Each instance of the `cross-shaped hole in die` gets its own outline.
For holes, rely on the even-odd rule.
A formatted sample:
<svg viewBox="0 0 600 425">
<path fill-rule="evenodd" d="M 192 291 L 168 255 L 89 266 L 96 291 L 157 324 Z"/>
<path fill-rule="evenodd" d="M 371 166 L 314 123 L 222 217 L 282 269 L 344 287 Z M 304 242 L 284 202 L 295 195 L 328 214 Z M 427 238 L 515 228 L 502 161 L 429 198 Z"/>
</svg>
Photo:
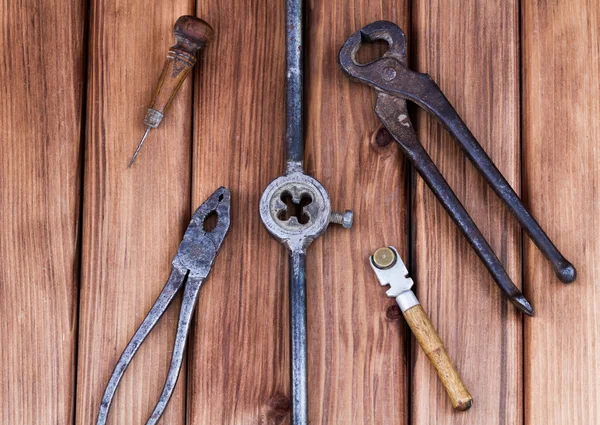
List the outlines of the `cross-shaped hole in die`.
<svg viewBox="0 0 600 425">
<path fill-rule="evenodd" d="M 302 193 L 299 204 L 295 202 L 292 195 L 289 191 L 284 191 L 281 195 L 281 200 L 285 203 L 287 207 L 285 210 L 281 210 L 278 214 L 278 219 L 284 221 L 288 221 L 292 217 L 296 217 L 298 223 L 305 225 L 311 220 L 307 213 L 303 210 L 306 206 L 312 203 L 312 197 L 306 193 Z"/>
</svg>

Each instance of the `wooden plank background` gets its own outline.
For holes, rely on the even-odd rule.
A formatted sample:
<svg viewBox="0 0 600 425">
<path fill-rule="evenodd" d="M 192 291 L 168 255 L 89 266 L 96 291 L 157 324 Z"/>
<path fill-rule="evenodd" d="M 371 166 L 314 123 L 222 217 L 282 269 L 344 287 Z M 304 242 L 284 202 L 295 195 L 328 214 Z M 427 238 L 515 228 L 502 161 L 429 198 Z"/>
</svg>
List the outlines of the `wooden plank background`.
<svg viewBox="0 0 600 425">
<path fill-rule="evenodd" d="M 537 317 L 525 321 L 525 420 L 525 424 L 567 424 L 580 425 L 600 423 L 600 293 L 598 284 L 600 277 L 600 154 L 598 150 L 600 134 L 600 82 L 597 77 L 600 73 L 600 9 L 596 3 L 576 1 L 567 4 L 544 5 L 524 3 L 523 12 L 523 188 L 525 196 L 534 213 L 563 252 L 577 267 L 578 279 L 567 287 L 557 282 L 552 270 L 530 241 L 526 240 L 524 254 L 524 273 L 525 291 L 538 312 Z"/>
<path fill-rule="evenodd" d="M 82 116 L 85 47 L 84 30 L 84 7 L 80 2 L 69 0 L 50 0 L 33 7 L 26 1 L 3 1 L 0 5 L 0 276 L 0 362 L 2 369 L 0 376 L 0 424 L 66 424 L 71 422 L 74 413 L 76 356 L 80 215 Z"/>
<path fill-rule="evenodd" d="M 418 345 L 414 345 L 413 401 L 413 419 L 416 424 L 474 424 L 493 423 L 518 425 L 522 423 L 522 315 L 504 298 L 484 265 L 422 179 L 418 177 L 415 182 L 413 218 L 414 252 L 413 261 L 419 299 L 430 316 L 474 399 L 473 406 L 467 415 L 455 413 L 434 370 Z M 453 2 L 420 0 L 413 3 L 412 57 L 415 69 L 431 75 L 511 185 L 519 191 L 520 176 L 518 6 L 516 1 L 469 1 Z M 457 144 L 434 118 L 421 110 L 416 113 L 418 134 L 432 158 L 480 229 L 515 283 L 520 286 L 521 270 L 520 228 L 507 209 L 468 160 Z"/>
<path fill-rule="evenodd" d="M 583 1 L 524 2 L 338 0 L 306 4 L 306 170 L 326 185 L 336 210 L 354 209 L 355 225 L 351 231 L 333 227 L 308 249 L 310 424 L 600 424 L 600 328 L 598 295 L 600 139 L 600 5 Z M 116 360 L 162 288 L 191 211 L 221 184 L 232 189 L 232 226 L 199 299 L 184 370 L 162 424 L 289 424 L 289 370 L 286 250 L 265 232 L 258 216 L 258 199 L 269 181 L 284 171 L 284 2 L 243 0 L 154 2 L 53 0 L 41 3 L 21 0 L 0 4 L 0 225 L 0 359 L 2 363 L 0 424 L 94 424 L 102 393 Z M 443 129 L 422 111 L 412 111 L 420 138 L 516 282 L 536 309 L 536 318 L 523 318 L 502 296 L 478 258 L 419 177 L 414 176 L 394 144 L 380 146 L 372 89 L 348 80 L 337 67 L 337 51 L 349 34 L 378 18 L 396 22 L 406 31 L 412 69 L 430 73 L 556 244 L 579 270 L 578 280 L 568 287 L 558 282 L 549 265 Z M 368 254 L 384 244 L 394 244 L 410 262 L 420 298 L 475 399 L 468 413 L 454 413 L 436 376 L 368 266 Z M 206 49 L 191 81 L 186 82 L 160 128 L 153 130 L 132 170 L 125 167 L 144 129 L 142 121 L 168 47 L 173 44 L 171 29 L 176 17 L 192 12 L 214 25 L 216 38 Z M 175 304 L 144 343 L 117 391 L 109 423 L 144 423 L 156 402 L 168 368 L 177 318 Z"/>
<path fill-rule="evenodd" d="M 173 44 L 172 26 L 178 16 L 194 12 L 190 1 L 156 4 L 150 8 L 144 3 L 129 1 L 92 1 L 90 10 L 85 155 L 84 163 L 82 260 L 78 351 L 76 424 L 94 424 L 105 386 L 122 351 L 152 305 L 170 274 L 170 265 L 190 218 L 191 88 L 189 84 L 182 88 L 162 126 L 151 133 L 134 166 L 128 170 L 128 162 L 144 130 L 142 122 L 169 46 Z M 171 306 L 140 349 L 118 388 L 110 414 L 110 420 L 115 424 L 145 423 L 158 398 L 168 370 L 178 315 L 177 302 Z M 185 423 L 185 380 L 181 379 L 162 421 L 172 424 Z"/>
</svg>

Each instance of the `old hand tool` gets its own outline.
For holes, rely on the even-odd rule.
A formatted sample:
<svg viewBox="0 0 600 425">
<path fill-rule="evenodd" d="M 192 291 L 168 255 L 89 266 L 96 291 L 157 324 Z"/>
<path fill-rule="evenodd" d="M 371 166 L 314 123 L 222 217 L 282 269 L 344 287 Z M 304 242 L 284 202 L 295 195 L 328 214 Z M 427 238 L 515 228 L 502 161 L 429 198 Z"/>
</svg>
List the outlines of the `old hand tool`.
<svg viewBox="0 0 600 425">
<path fill-rule="evenodd" d="M 433 115 L 457 141 L 473 164 L 515 216 L 538 247 L 551 262 L 559 279 L 566 284 L 575 280 L 576 271 L 573 265 L 564 258 L 531 215 L 433 80 L 428 75 L 411 71 L 406 65 L 406 42 L 404 34 L 400 28 L 391 22 L 379 21 L 366 26 L 348 38 L 339 52 L 339 62 L 343 71 L 350 77 L 376 89 L 378 93 L 375 112 L 425 181 L 464 234 L 499 286 L 519 310 L 529 315 L 534 315 L 533 308 L 514 284 L 487 242 L 419 141 L 413 128 L 407 111 L 406 100 L 410 100 Z M 356 59 L 356 54 L 363 42 L 372 42 L 382 39 L 388 43 L 388 49 L 382 57 L 366 64 L 359 64 Z"/>
<path fill-rule="evenodd" d="M 147 128 L 128 166 L 129 167 L 133 164 L 150 130 L 159 126 L 168 107 L 196 62 L 196 53 L 212 39 L 213 30 L 209 24 L 198 18 L 191 16 L 180 16 L 174 25 L 173 32 L 177 43 L 170 48 L 157 86 L 150 106 L 144 119 L 144 123 Z"/>
<path fill-rule="evenodd" d="M 125 371 L 139 347 L 159 320 L 179 290 L 183 287 L 183 296 L 171 362 L 166 381 L 158 402 L 146 424 L 156 424 L 163 412 L 174 390 L 181 366 L 186 342 L 192 316 L 200 288 L 210 271 L 230 224 L 230 193 L 228 189 L 221 187 L 214 192 L 194 213 L 178 250 L 172 262 L 172 272 L 160 295 L 126 347 L 115 367 L 105 390 L 101 403 L 96 425 L 105 425 L 110 406 L 117 387 Z M 212 230 L 205 229 L 205 220 L 215 214 L 217 215 L 217 223 Z"/>
<path fill-rule="evenodd" d="M 437 372 L 446 390 L 455 409 L 463 411 L 468 410 L 472 404 L 472 397 L 462 381 L 458 373 L 454 367 L 446 351 L 443 343 L 412 290 L 413 281 L 410 277 L 407 269 L 395 248 L 391 246 L 378 249 L 370 258 L 370 264 L 382 286 L 389 285 L 386 295 L 395 299 L 414 335 Z"/>
<path fill-rule="evenodd" d="M 292 425 L 304 425 L 308 422 L 307 385 L 306 283 L 306 250 L 312 241 L 324 233 L 330 222 L 341 224 L 346 228 L 351 227 L 353 218 L 351 210 L 344 213 L 332 212 L 329 195 L 323 186 L 315 179 L 305 174 L 303 168 L 304 144 L 302 129 L 303 92 L 302 81 L 302 12 L 303 2 L 299 0 L 286 0 L 286 118 L 286 174 L 273 180 L 263 192 L 260 202 L 260 216 L 266 228 L 276 240 L 286 245 L 290 252 L 289 261 L 291 354 L 291 396 L 292 404 L 291 421 Z"/>
</svg>

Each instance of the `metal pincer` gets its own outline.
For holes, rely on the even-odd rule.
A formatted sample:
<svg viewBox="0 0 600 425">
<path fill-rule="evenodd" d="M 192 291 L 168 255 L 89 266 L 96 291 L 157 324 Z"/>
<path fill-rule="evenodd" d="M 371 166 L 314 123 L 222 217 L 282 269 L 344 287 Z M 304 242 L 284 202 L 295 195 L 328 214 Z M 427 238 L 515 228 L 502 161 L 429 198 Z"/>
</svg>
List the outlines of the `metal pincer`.
<svg viewBox="0 0 600 425">
<path fill-rule="evenodd" d="M 349 37 L 339 52 L 339 62 L 342 69 L 350 78 L 375 88 L 378 92 L 375 112 L 394 139 L 466 237 L 491 274 L 497 284 L 519 310 L 529 315 L 534 315 L 533 308 L 512 281 L 488 243 L 419 141 L 409 118 L 406 101 L 410 100 L 434 116 L 456 140 L 472 163 L 514 215 L 533 241 L 553 265 L 557 277 L 564 283 L 574 282 L 577 273 L 573 265 L 565 259 L 526 208 L 439 88 L 429 75 L 412 71 L 407 67 L 405 35 L 397 25 L 386 21 L 378 21 L 364 27 Z M 388 43 L 388 50 L 379 58 L 367 64 L 357 63 L 356 55 L 362 43 L 370 43 L 380 39 Z"/>
<path fill-rule="evenodd" d="M 162 291 L 121 355 L 109 380 L 102 399 L 96 425 L 105 425 L 110 406 L 116 390 L 122 377 L 138 349 L 162 316 L 181 288 L 183 288 L 183 295 L 171 363 L 165 384 L 156 406 L 146 424 L 151 425 L 156 424 L 164 411 L 174 390 L 181 367 L 192 316 L 200 288 L 210 271 L 230 224 L 230 191 L 222 186 L 214 192 L 194 213 L 178 250 L 172 262 L 172 272 Z M 219 217 L 216 226 L 210 230 L 205 230 L 205 220 L 214 213 Z"/>
</svg>

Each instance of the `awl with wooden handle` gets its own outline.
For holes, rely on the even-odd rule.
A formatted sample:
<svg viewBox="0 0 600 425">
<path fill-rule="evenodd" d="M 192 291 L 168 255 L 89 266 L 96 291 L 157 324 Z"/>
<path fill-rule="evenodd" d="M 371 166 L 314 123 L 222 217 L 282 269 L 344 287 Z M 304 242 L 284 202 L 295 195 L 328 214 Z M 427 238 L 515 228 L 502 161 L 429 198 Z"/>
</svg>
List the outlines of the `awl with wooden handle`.
<svg viewBox="0 0 600 425">
<path fill-rule="evenodd" d="M 150 106 L 144 119 L 144 123 L 147 128 L 130 162 L 128 167 L 132 166 L 150 130 L 159 126 L 167 109 L 184 81 L 195 64 L 198 50 L 206 46 L 213 36 L 213 30 L 209 24 L 198 18 L 191 16 L 181 16 L 175 23 L 173 31 L 176 40 L 176 44 L 170 48 Z"/>
<path fill-rule="evenodd" d="M 418 342 L 434 367 L 448 394 L 454 408 L 463 411 L 468 410 L 472 404 L 472 397 L 459 376 L 448 355 L 443 343 L 412 290 L 413 282 L 395 247 L 385 247 L 377 250 L 370 258 L 370 263 L 381 285 L 390 285 L 386 293 L 390 297 L 395 299 Z"/>
</svg>

